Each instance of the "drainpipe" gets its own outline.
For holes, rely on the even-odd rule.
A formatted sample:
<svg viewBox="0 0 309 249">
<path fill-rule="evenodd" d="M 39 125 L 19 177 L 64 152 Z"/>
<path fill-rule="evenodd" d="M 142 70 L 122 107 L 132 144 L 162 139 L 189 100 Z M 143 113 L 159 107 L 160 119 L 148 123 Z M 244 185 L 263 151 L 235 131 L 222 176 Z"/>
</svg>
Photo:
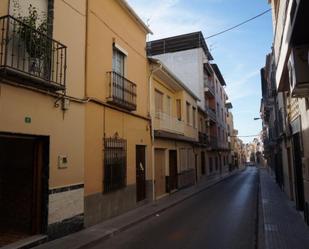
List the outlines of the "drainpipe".
<svg viewBox="0 0 309 249">
<path fill-rule="evenodd" d="M 153 200 L 155 200 L 155 176 L 154 159 L 154 134 L 153 123 L 153 119 L 151 109 L 151 103 L 153 103 L 152 98 L 153 100 L 151 92 L 152 90 L 152 77 L 153 73 L 163 68 L 163 65 L 159 63 L 159 66 L 155 68 L 152 69 L 148 78 L 149 86 L 149 92 L 148 90 L 149 97 L 148 108 L 150 119 L 151 138 L 151 142 L 152 158 L 152 190 Z"/>
<path fill-rule="evenodd" d="M 86 99 L 88 97 L 87 86 L 87 78 L 88 74 L 87 70 L 88 62 L 88 29 L 89 15 L 88 17 L 89 9 L 89 2 L 90 1 L 86 0 L 86 15 L 85 32 L 85 57 L 84 74 L 84 95 Z"/>
</svg>

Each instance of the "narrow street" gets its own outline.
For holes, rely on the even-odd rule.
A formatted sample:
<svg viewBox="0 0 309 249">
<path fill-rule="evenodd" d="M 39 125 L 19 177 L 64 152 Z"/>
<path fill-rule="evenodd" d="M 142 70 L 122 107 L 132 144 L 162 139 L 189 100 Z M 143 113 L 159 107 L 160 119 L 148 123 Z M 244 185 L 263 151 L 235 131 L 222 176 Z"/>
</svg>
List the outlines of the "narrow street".
<svg viewBox="0 0 309 249">
<path fill-rule="evenodd" d="M 153 249 L 157 248 L 164 249 L 176 248 L 181 249 L 201 248 L 214 249 L 248 249 L 255 248 L 256 220 L 256 211 L 258 184 L 258 170 L 254 167 L 250 167 L 244 171 L 206 190 L 192 198 L 162 213 L 155 217 L 140 224 L 91 248 L 98 249 L 104 248 L 113 249 Z"/>
</svg>

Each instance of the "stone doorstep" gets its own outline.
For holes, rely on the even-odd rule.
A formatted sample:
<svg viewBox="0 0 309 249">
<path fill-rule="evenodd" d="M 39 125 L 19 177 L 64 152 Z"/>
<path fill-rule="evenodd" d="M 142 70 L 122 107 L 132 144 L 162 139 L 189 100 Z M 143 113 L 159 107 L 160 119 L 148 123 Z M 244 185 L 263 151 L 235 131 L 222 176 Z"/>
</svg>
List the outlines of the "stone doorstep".
<svg viewBox="0 0 309 249">
<path fill-rule="evenodd" d="M 0 248 L 3 249 L 17 249 L 26 248 L 30 248 L 34 246 L 36 246 L 43 243 L 43 242 L 47 241 L 47 235 L 35 235 L 19 241 L 15 242 L 3 247 Z"/>
</svg>

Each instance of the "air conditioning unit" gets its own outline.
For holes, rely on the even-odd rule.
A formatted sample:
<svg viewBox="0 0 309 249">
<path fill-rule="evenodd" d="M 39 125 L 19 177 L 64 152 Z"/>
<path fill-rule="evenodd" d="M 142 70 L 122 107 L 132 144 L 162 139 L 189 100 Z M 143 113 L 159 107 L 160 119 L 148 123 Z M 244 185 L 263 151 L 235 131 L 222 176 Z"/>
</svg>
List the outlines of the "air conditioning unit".
<svg viewBox="0 0 309 249">
<path fill-rule="evenodd" d="M 292 49 L 288 63 L 288 68 L 289 78 L 290 90 L 293 98 L 294 97 L 300 98 L 303 97 L 309 97 L 309 75 L 308 52 L 308 46 L 303 46 L 301 47 L 296 47 Z"/>
</svg>

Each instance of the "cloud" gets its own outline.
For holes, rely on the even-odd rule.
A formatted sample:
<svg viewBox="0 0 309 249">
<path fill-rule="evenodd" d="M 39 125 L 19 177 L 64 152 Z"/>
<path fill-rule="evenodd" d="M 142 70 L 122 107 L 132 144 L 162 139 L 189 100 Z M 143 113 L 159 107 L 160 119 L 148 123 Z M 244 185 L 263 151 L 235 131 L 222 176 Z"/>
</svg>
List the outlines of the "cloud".
<svg viewBox="0 0 309 249">
<path fill-rule="evenodd" d="M 233 75 L 239 75 L 239 77 L 231 79 L 230 80 L 227 76 L 227 81 L 231 83 L 227 85 L 227 91 L 230 99 L 233 101 L 239 100 L 250 96 L 254 94 L 256 95 L 255 89 L 252 87 L 252 83 L 254 79 L 258 76 L 259 76 L 259 71 L 257 70 L 252 71 L 245 74 L 244 73 L 244 69 L 243 71 L 244 65 L 238 65 L 233 73 Z"/>
<path fill-rule="evenodd" d="M 183 1 L 177 0 L 154 1 L 142 0 L 128 0 L 129 4 L 134 8 L 138 15 L 148 24 L 154 35 L 150 36 L 150 40 L 158 39 L 171 36 L 202 30 L 205 36 L 215 32 L 219 29 L 225 26 L 227 22 L 223 18 L 219 18 L 212 13 L 207 13 L 196 8 L 192 7 L 189 10 L 187 6 L 183 5 Z"/>
</svg>

